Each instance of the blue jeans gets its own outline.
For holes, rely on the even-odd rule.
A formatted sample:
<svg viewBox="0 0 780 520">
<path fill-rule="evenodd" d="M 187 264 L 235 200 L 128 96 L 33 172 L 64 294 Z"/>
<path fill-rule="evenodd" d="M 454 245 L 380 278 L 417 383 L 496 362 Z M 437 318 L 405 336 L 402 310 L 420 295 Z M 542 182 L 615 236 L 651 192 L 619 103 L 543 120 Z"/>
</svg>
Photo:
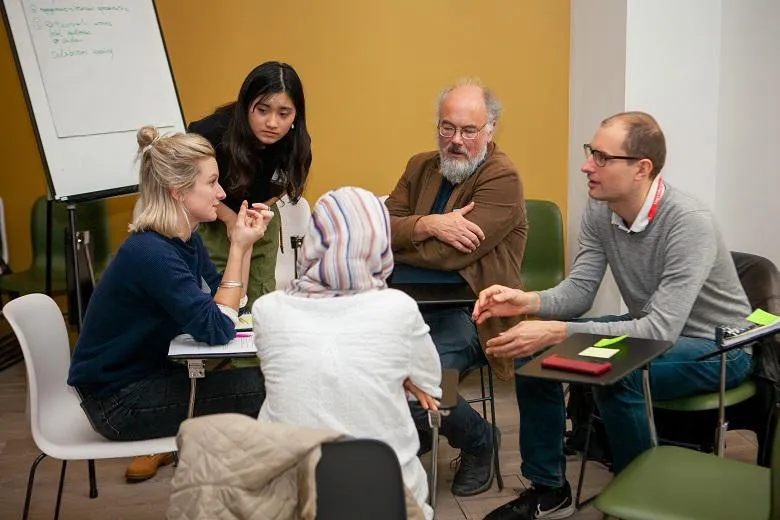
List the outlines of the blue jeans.
<svg viewBox="0 0 780 520">
<path fill-rule="evenodd" d="M 565 421 L 565 408 L 562 384 L 554 381 L 516 376 L 515 382 L 518 405 L 520 412 L 520 448 L 522 460 L 521 469 L 523 476 L 537 484 L 562 487 L 565 479 L 565 458 L 563 452 Z M 613 455 L 613 470 L 617 473 L 651 445 L 643 394 L 641 370 L 636 370 L 611 387 L 595 389 L 594 395 L 606 429 Z M 718 391 L 721 359 L 717 356 L 704 361 L 694 361 L 699 357 L 716 349 L 716 343 L 711 340 L 681 336 L 667 353 L 651 362 L 650 381 L 652 399 L 664 400 Z M 742 382 L 751 371 L 751 356 L 740 349 L 727 353 L 726 387 L 731 388 Z M 632 319 L 628 316 L 608 316 L 584 321 L 618 321 Z M 515 367 L 519 368 L 533 358 L 515 359 Z"/>
<path fill-rule="evenodd" d="M 461 374 L 482 366 L 487 363 L 477 334 L 476 327 L 471 318 L 470 308 L 460 307 L 439 310 L 423 311 L 422 316 L 430 328 L 430 334 L 439 354 L 442 367 L 456 369 Z M 446 437 L 451 446 L 473 455 L 480 454 L 490 447 L 491 432 L 486 421 L 459 395 L 456 407 L 446 416 L 442 416 L 440 433 Z M 415 402 L 410 402 L 410 406 L 417 429 L 421 431 L 430 431 L 427 412 Z"/>
<path fill-rule="evenodd" d="M 186 366 L 168 362 L 163 370 L 127 385 L 113 395 L 100 398 L 91 395 L 82 389 L 78 389 L 82 407 L 95 430 L 108 439 L 118 441 L 142 440 L 176 435 L 180 425 L 187 417 L 190 389 L 190 381 Z M 232 412 L 257 417 L 265 395 L 263 376 L 258 366 L 211 372 L 197 382 L 194 415 L 204 415 Z"/>
</svg>

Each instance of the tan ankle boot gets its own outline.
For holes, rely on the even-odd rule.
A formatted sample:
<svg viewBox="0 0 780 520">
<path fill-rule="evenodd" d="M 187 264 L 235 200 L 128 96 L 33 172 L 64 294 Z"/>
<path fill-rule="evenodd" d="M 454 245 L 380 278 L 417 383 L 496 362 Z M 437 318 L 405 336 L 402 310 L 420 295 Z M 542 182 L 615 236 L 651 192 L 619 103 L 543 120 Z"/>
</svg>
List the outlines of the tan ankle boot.
<svg viewBox="0 0 780 520">
<path fill-rule="evenodd" d="M 128 481 L 135 482 L 140 482 L 152 478 L 156 473 L 159 467 L 174 463 L 174 454 L 169 452 L 135 457 L 127 467 L 125 476 Z"/>
</svg>

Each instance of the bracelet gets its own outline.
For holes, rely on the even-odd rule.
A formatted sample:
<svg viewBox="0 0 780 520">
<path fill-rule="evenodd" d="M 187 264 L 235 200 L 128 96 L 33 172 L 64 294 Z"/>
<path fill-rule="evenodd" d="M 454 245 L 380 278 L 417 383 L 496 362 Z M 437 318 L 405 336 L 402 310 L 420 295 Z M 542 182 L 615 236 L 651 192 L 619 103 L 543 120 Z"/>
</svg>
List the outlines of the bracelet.
<svg viewBox="0 0 780 520">
<path fill-rule="evenodd" d="M 243 283 L 239 281 L 234 281 L 226 280 L 228 281 L 224 281 L 220 282 L 219 287 L 222 288 L 243 288 Z"/>
</svg>

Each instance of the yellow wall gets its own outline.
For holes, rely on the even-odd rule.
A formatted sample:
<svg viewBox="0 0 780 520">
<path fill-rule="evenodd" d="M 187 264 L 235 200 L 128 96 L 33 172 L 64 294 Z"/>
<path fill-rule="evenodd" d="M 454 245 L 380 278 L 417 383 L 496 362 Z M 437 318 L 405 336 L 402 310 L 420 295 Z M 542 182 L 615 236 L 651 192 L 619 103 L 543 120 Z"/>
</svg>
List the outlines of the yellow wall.
<svg viewBox="0 0 780 520">
<path fill-rule="evenodd" d="M 551 199 L 565 210 L 566 197 L 569 37 L 569 0 L 398 0 L 391 2 L 340 0 L 297 2 L 259 2 L 255 0 L 157 0 L 157 7 L 187 122 L 209 114 L 215 106 L 233 100 L 246 73 L 261 62 L 274 59 L 292 63 L 304 81 L 314 160 L 306 196 L 312 202 L 326 190 L 343 185 L 359 185 L 381 194 L 390 192 L 410 155 L 435 147 L 435 102 L 441 88 L 461 76 L 478 76 L 498 94 L 505 108 L 495 139 L 517 164 L 525 184 L 527 197 Z M 0 171 L 0 195 L 7 201 L 12 265 L 22 269 L 28 261 L 27 217 L 32 199 L 45 191 L 42 169 L 6 38 L 0 42 L 0 96 L 5 107 L 0 133 L 3 156 L 10 159 Z M 111 202 L 112 232 L 117 243 L 123 234 L 133 200 L 126 198 Z"/>
</svg>

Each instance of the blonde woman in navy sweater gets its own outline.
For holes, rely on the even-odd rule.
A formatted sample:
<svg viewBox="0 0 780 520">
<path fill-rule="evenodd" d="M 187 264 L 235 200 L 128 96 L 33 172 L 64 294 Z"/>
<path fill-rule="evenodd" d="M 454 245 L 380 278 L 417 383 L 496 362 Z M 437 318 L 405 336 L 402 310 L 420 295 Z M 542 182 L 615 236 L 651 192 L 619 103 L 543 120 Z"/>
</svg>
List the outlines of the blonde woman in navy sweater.
<svg viewBox="0 0 780 520">
<path fill-rule="evenodd" d="M 225 344 L 236 335 L 233 320 L 245 295 L 251 247 L 262 237 L 273 214 L 264 206 L 242 204 L 233 231 L 225 272 L 220 278 L 195 230 L 199 223 L 216 220 L 218 203 L 226 196 L 218 181 L 219 174 L 213 147 L 203 138 L 192 133 L 161 136 L 154 127 L 143 127 L 138 133 L 140 163 L 140 195 L 144 208 L 131 227 L 132 231 L 97 285 L 86 314 L 84 326 L 74 352 L 68 383 L 78 390 L 84 410 L 96 431 L 112 440 L 136 440 L 175 435 L 188 412 L 189 382 L 186 367 L 167 361 L 169 340 L 181 333 L 191 334 L 195 339 L 213 345 Z M 213 373 L 199 383 L 195 406 L 197 415 L 235 411 L 256 417 L 265 394 L 262 375 L 256 366 Z"/>
</svg>

